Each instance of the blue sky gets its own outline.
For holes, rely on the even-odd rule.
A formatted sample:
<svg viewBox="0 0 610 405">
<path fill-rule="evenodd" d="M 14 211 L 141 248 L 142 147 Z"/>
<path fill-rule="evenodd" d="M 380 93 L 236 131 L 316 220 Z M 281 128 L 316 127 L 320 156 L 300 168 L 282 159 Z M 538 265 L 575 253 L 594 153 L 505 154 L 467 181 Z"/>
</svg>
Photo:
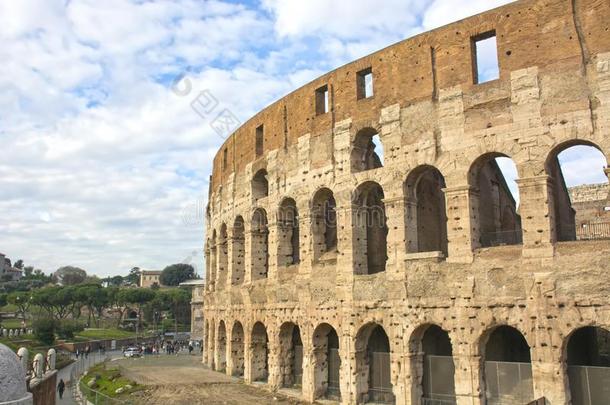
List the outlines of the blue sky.
<svg viewBox="0 0 610 405">
<path fill-rule="evenodd" d="M 156 269 L 175 262 L 189 261 L 202 270 L 203 216 L 212 158 L 223 139 L 209 126 L 214 114 L 227 108 L 241 123 L 266 105 L 322 73 L 402 39 L 508 2 L 503 0 L 388 0 L 376 2 L 360 0 L 310 1 L 285 0 L 237 1 L 22 0 L 0 2 L 0 147 L 0 252 L 50 272 L 63 265 L 77 265 L 97 275 L 125 274 L 133 266 Z M 203 91 L 208 91 L 218 103 L 211 114 L 196 114 L 190 104 Z M 189 89 L 173 86 L 178 76 L 188 81 Z M 583 158 L 577 158 L 573 166 L 579 171 Z"/>
</svg>

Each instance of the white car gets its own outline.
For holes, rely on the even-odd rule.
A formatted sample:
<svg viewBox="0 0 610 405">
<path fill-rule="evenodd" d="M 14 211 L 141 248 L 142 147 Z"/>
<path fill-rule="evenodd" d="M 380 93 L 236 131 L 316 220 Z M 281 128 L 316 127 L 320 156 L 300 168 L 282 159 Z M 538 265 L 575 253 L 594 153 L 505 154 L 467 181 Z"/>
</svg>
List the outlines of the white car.
<svg viewBox="0 0 610 405">
<path fill-rule="evenodd" d="M 132 357 L 140 357 L 141 354 L 139 349 L 134 347 L 130 347 L 126 349 L 125 349 L 123 353 L 125 357 L 131 358 Z"/>
</svg>

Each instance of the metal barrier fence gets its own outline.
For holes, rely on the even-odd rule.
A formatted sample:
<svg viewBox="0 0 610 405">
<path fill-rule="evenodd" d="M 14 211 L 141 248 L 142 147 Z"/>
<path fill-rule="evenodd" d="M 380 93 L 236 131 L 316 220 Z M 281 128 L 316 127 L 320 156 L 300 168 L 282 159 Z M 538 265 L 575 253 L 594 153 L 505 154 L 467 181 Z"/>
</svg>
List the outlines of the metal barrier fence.
<svg viewBox="0 0 610 405">
<path fill-rule="evenodd" d="M 514 230 L 491 232 L 486 232 L 481 234 L 480 238 L 481 246 L 484 247 L 492 247 L 506 245 L 515 245 L 522 244 L 522 233 L 521 229 L 516 229 L 518 230 Z"/>
<path fill-rule="evenodd" d="M 531 363 L 505 362 L 485 361 L 485 374 L 487 405 L 522 405 L 534 400 L 532 370 Z"/>
<path fill-rule="evenodd" d="M 294 345 L 294 384 L 298 386 L 302 386 L 303 368 L 302 369 L 303 362 L 303 346 Z"/>
<path fill-rule="evenodd" d="M 580 226 L 576 228 L 576 240 L 586 240 L 605 239 L 610 238 L 610 223 L 606 222 L 589 222 L 580 224 Z"/>
<path fill-rule="evenodd" d="M 328 360 L 328 380 L 327 395 L 331 396 L 340 397 L 340 360 L 339 349 L 329 349 Z"/>
<path fill-rule="evenodd" d="M 369 399 L 381 403 L 394 403 L 394 396 L 392 392 L 390 365 L 390 354 L 386 352 L 372 352 L 370 354 Z"/>
<path fill-rule="evenodd" d="M 426 355 L 424 358 L 424 365 L 423 388 L 424 392 L 423 405 L 456 405 L 454 381 L 454 364 L 452 356 L 446 356 Z"/>
<path fill-rule="evenodd" d="M 610 367 L 582 366 L 569 366 L 568 371 L 572 401 L 572 405 L 590 405 L 607 404 L 610 397 Z"/>
</svg>

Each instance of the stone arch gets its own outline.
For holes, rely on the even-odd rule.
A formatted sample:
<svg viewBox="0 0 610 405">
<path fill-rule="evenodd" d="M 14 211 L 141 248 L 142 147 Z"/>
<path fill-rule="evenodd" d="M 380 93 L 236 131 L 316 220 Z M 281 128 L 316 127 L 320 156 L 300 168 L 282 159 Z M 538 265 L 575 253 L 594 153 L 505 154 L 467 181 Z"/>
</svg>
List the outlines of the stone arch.
<svg viewBox="0 0 610 405">
<path fill-rule="evenodd" d="M 566 182 L 560 161 L 559 155 L 575 147 L 588 147 L 599 152 L 606 169 L 608 165 L 607 156 L 599 146 L 591 141 L 579 139 L 573 139 L 556 145 L 549 153 L 545 161 L 545 171 L 549 178 L 551 185 L 549 189 L 549 207 L 553 214 L 553 228 L 556 241 L 571 241 L 576 240 L 606 238 L 610 237 L 610 230 L 607 230 L 610 219 L 610 213 L 604 210 L 608 203 L 608 181 L 605 173 L 602 175 L 606 189 L 597 206 L 591 211 L 591 201 L 586 202 L 589 207 L 582 207 L 582 214 L 578 215 L 578 211 L 582 202 L 571 197 Z M 600 175 L 604 168 L 600 166 Z"/>
<path fill-rule="evenodd" d="M 312 199 L 312 211 L 311 215 L 312 221 L 312 229 L 313 257 L 314 261 L 320 260 L 324 256 L 332 255 L 336 259 L 337 243 L 337 226 L 336 201 L 333 192 L 328 188 L 322 188 L 317 190 Z"/>
<path fill-rule="evenodd" d="M 217 371 L 224 371 L 226 368 L 226 364 L 227 356 L 226 358 L 227 348 L 227 342 L 226 329 L 224 321 L 220 319 L 218 326 L 218 330 L 216 340 L 216 348 L 215 352 L 216 360 L 215 362 Z"/>
<path fill-rule="evenodd" d="M 353 200 L 355 204 L 355 211 L 353 215 L 353 230 L 354 272 L 357 274 L 373 274 L 385 271 L 387 259 L 387 237 L 388 231 L 384 200 L 384 192 L 381 186 L 375 182 L 369 181 L 360 185 L 355 191 L 353 196 Z"/>
<path fill-rule="evenodd" d="M 269 342 L 267 330 L 264 324 L 260 322 L 256 322 L 253 326 L 251 335 L 250 348 L 251 356 L 250 354 L 250 359 L 251 381 L 258 381 L 267 382 L 269 374 L 268 362 L 269 352 Z"/>
<path fill-rule="evenodd" d="M 228 236 L 227 227 L 226 223 L 222 223 L 220 229 L 217 250 L 218 258 L 217 281 L 217 285 L 220 287 L 224 287 L 226 283 L 228 270 Z"/>
<path fill-rule="evenodd" d="M 391 354 L 389 338 L 382 325 L 373 322 L 363 325 L 356 335 L 355 348 L 355 356 L 357 377 L 356 378 L 356 393 L 357 403 L 377 402 L 388 403 L 395 403 L 395 399 L 391 379 Z"/>
<path fill-rule="evenodd" d="M 257 200 L 261 198 L 267 197 L 269 193 L 268 174 L 266 169 L 259 169 L 255 174 L 252 179 L 251 184 L 251 191 L 253 199 Z"/>
<path fill-rule="evenodd" d="M 314 399 L 325 397 L 331 399 L 337 400 L 341 398 L 340 387 L 340 372 L 341 362 L 339 350 L 339 338 L 335 328 L 327 323 L 322 323 L 315 328 L 312 340 L 313 345 L 314 377 Z"/>
<path fill-rule="evenodd" d="M 499 158 L 509 158 L 514 166 L 514 161 L 504 154 L 495 152 L 491 152 L 480 156 L 471 164 L 468 174 L 468 182 L 471 188 L 470 202 L 471 206 L 471 224 L 473 231 L 473 247 L 486 247 L 502 245 L 513 245 L 522 243 L 522 236 L 521 221 L 518 211 L 517 202 L 511 191 L 498 162 Z"/>
<path fill-rule="evenodd" d="M 261 208 L 259 208 L 254 211 L 252 218 L 251 233 L 251 247 L 250 251 L 251 257 L 251 276 L 253 281 L 266 278 L 268 277 L 268 233 L 269 235 L 267 217 L 265 210 Z"/>
<path fill-rule="evenodd" d="M 301 337 L 301 332 L 299 326 L 292 322 L 286 322 L 281 325 L 279 335 L 279 362 L 280 368 L 279 383 L 281 387 L 301 387 L 302 383 L 303 367 L 303 343 Z"/>
<path fill-rule="evenodd" d="M 528 403 L 534 399 L 533 384 L 530 347 L 524 335 L 516 328 L 506 325 L 500 325 L 487 330 L 480 340 L 480 350 L 482 354 L 483 367 L 482 380 L 482 389 L 486 394 L 486 403 L 493 404 L 501 400 L 508 401 L 515 401 L 521 403 Z"/>
<path fill-rule="evenodd" d="M 284 198 L 279 207 L 277 216 L 278 232 L 278 250 L 277 257 L 279 266 L 286 266 L 300 263 L 300 259 L 299 218 L 297 206 L 295 200 L 291 198 Z"/>
<path fill-rule="evenodd" d="M 429 165 L 421 165 L 410 172 L 405 182 L 405 188 L 407 224 L 406 230 L 407 234 L 407 251 L 411 253 L 419 252 L 440 251 L 446 256 L 448 243 L 447 238 L 447 223 L 445 198 L 443 190 L 446 186 L 444 177 L 438 169 Z"/>
<path fill-rule="evenodd" d="M 383 166 L 383 147 L 379 135 L 379 131 L 372 127 L 364 127 L 357 132 L 353 140 L 350 158 L 352 173 L 375 169 Z M 382 147 L 377 147 L 376 143 L 377 143 Z M 379 154 L 381 151 L 381 157 Z"/>
<path fill-rule="evenodd" d="M 411 391 L 412 403 L 434 403 L 435 400 L 451 402 L 456 400 L 454 375 L 455 369 L 451 339 L 449 333 L 436 324 L 426 324 L 415 329 L 409 341 L 409 350 L 411 357 L 411 366 L 412 386 Z"/>
<path fill-rule="evenodd" d="M 600 404 L 607 400 L 607 386 L 598 382 L 610 378 L 610 333 L 608 329 L 597 326 L 585 326 L 576 329 L 565 339 L 564 350 L 564 355 L 572 404 Z"/>
<path fill-rule="evenodd" d="M 232 238 L 231 261 L 232 265 L 231 280 L 231 285 L 239 285 L 243 283 L 245 276 L 245 223 L 242 216 L 238 215 L 235 219 L 232 231 Z"/>
<path fill-rule="evenodd" d="M 235 321 L 232 328 L 231 335 L 231 362 L 232 366 L 231 375 L 238 377 L 243 377 L 244 373 L 245 343 L 245 339 L 243 326 L 239 321 Z"/>
</svg>

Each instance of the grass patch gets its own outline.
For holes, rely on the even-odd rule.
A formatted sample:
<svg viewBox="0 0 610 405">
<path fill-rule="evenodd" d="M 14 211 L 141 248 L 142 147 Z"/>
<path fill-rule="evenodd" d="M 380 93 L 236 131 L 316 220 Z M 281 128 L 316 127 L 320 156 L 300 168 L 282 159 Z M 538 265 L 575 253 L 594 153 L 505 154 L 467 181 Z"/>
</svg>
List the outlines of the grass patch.
<svg viewBox="0 0 610 405">
<path fill-rule="evenodd" d="M 22 327 L 21 320 L 22 319 L 16 319 L 12 318 L 10 319 L 2 319 L 1 323 L 2 327 L 2 328 L 11 329 L 17 329 Z"/>
<path fill-rule="evenodd" d="M 77 333 L 77 337 L 95 340 L 110 339 L 118 339 L 131 338 L 136 336 L 135 332 L 122 330 L 118 329 L 88 329 Z M 142 334 L 139 335 L 142 336 Z"/>
<path fill-rule="evenodd" d="M 101 363 L 91 368 L 87 374 L 81 380 L 81 390 L 89 400 L 95 401 L 95 392 L 92 392 L 89 388 L 87 384 L 91 380 L 95 378 L 97 386 L 93 389 L 111 398 L 122 398 L 130 395 L 132 393 L 144 389 L 144 387 L 122 376 L 121 375 L 117 366 L 106 363 Z M 116 390 L 121 387 L 124 387 L 129 384 L 132 387 L 120 394 L 116 394 Z"/>
</svg>

